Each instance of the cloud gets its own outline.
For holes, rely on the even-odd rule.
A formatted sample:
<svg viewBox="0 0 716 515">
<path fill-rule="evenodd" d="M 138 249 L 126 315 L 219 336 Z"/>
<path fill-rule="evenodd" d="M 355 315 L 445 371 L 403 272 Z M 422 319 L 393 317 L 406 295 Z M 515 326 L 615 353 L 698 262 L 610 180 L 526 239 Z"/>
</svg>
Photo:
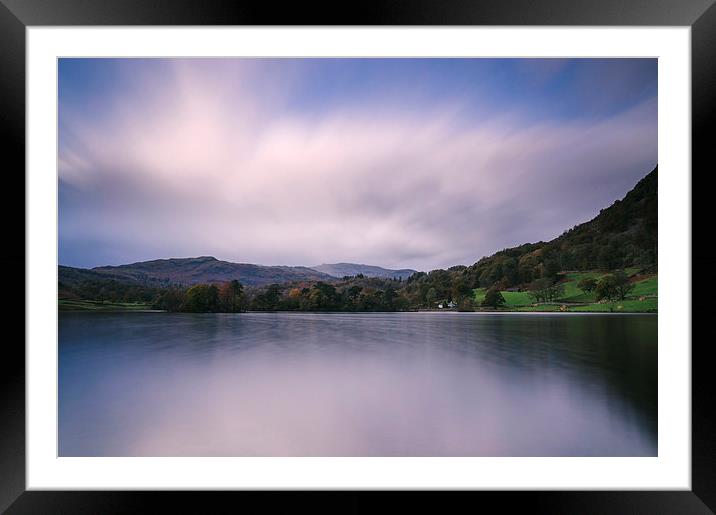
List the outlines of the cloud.
<svg viewBox="0 0 716 515">
<path fill-rule="evenodd" d="M 254 80 L 262 71 L 254 62 L 242 65 L 177 61 L 160 74 L 147 70 L 133 76 L 131 93 L 114 95 L 101 114 L 61 107 L 61 138 L 59 158 L 61 248 L 97 246 L 97 255 L 114 255 L 116 262 L 162 257 L 212 254 L 228 260 L 269 264 L 311 264 L 346 261 L 423 269 L 470 263 L 505 246 L 554 237 L 578 221 L 584 221 L 622 195 L 656 164 L 656 98 L 648 99 L 610 118 L 529 122 L 515 110 L 480 120 L 466 120 L 460 99 L 434 100 L 419 111 L 378 99 L 374 104 L 344 105 L 319 114 L 287 108 L 290 83 L 264 88 L 265 80 Z M 298 79 L 289 73 L 283 79 Z"/>
</svg>

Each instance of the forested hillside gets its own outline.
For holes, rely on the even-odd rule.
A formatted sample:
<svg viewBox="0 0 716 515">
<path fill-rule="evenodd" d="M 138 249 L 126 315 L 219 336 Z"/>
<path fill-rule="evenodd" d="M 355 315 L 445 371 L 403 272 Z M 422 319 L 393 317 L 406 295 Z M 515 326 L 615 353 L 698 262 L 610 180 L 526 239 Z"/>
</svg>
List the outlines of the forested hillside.
<svg viewBox="0 0 716 515">
<path fill-rule="evenodd" d="M 613 270 L 633 267 L 656 271 L 657 261 L 657 167 L 645 177 L 621 200 L 617 200 L 610 207 L 603 209 L 594 219 L 565 231 L 560 237 L 548 242 L 530 243 L 500 251 L 491 256 L 483 258 L 465 270 L 465 279 L 472 287 L 488 287 L 499 282 L 506 288 L 529 283 L 543 276 L 554 276 L 558 271 L 603 270 Z"/>
</svg>

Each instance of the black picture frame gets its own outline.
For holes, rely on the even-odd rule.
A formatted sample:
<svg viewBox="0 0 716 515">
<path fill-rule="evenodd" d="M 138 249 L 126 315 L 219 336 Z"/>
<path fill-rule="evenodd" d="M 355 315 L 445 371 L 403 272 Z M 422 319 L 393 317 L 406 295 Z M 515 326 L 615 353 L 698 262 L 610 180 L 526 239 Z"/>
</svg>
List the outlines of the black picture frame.
<svg viewBox="0 0 716 515">
<path fill-rule="evenodd" d="M 692 116 L 692 264 L 695 269 L 713 270 L 714 257 L 693 235 L 709 234 L 711 215 L 703 202 L 711 192 L 708 166 L 716 162 L 716 146 L 711 139 L 716 120 L 716 0 L 621 0 L 379 1 L 351 5 L 336 3 L 327 8 L 320 4 L 255 2 L 168 0 L 0 0 L 0 137 L 4 191 L 2 208 L 5 244 L 0 260 L 7 274 L 2 302 L 6 328 L 20 326 L 19 306 L 24 306 L 25 276 L 25 224 L 19 222 L 19 213 L 25 213 L 25 30 L 27 26 L 62 25 L 502 25 L 691 26 Z M 708 350 L 716 333 L 708 318 L 705 290 L 692 289 L 692 491 L 465 492 L 456 497 L 472 496 L 469 502 L 498 502 L 502 509 L 528 505 L 530 512 L 567 513 L 711 513 L 716 510 L 716 424 L 714 420 L 714 391 Z M 172 503 L 182 511 L 205 512 L 236 511 L 236 502 L 265 501 L 266 492 L 127 492 L 25 491 L 25 362 L 24 321 L 18 335 L 4 338 L 0 368 L 0 511 L 14 514 L 35 513 L 124 513 L 148 511 L 149 503 L 160 502 L 167 512 Z M 321 503 L 301 492 L 282 492 L 269 506 L 316 509 L 325 502 L 337 511 L 366 511 L 384 503 L 386 494 L 369 492 L 350 492 L 337 499 L 333 493 L 321 497 Z M 424 507 L 426 498 L 421 492 L 412 498 Z"/>
</svg>

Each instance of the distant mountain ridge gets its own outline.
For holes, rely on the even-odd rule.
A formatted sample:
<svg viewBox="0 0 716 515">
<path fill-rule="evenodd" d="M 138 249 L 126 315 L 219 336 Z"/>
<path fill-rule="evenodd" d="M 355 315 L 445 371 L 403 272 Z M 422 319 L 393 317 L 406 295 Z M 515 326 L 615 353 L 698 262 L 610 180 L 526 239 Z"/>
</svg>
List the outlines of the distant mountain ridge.
<svg viewBox="0 0 716 515">
<path fill-rule="evenodd" d="M 336 278 L 340 278 L 348 276 L 355 276 L 361 274 L 366 277 L 388 278 L 397 279 L 406 279 L 417 271 L 410 269 L 400 269 L 396 270 L 383 268 L 378 266 L 350 263 L 335 263 L 333 264 L 322 264 L 317 266 L 311 267 L 312 269 Z"/>
<path fill-rule="evenodd" d="M 210 256 L 202 256 L 193 258 L 176 258 L 147 261 L 115 266 L 103 266 L 90 269 L 83 269 L 63 266 L 59 266 L 59 281 L 69 284 L 84 280 L 110 279 L 121 282 L 132 282 L 150 286 L 180 285 L 185 286 L 204 283 L 219 283 L 237 279 L 247 286 L 259 286 L 275 283 L 282 283 L 296 281 L 321 281 L 332 280 L 333 277 L 307 267 L 293 266 L 270 266 L 222 261 Z"/>
<path fill-rule="evenodd" d="M 325 264 L 315 267 L 293 266 L 271 266 L 223 261 L 211 256 L 199 256 L 201 257 L 160 259 L 115 266 L 102 266 L 86 269 L 59 265 L 59 281 L 67 285 L 76 284 L 85 281 L 109 280 L 134 283 L 154 287 L 162 287 L 171 285 L 184 286 L 206 283 L 221 283 L 236 279 L 248 286 L 263 286 L 269 284 L 308 281 L 330 281 L 347 276 L 362 274 L 366 277 L 405 279 L 416 271 L 408 269 L 392 270 L 376 266 L 348 263 Z"/>
</svg>

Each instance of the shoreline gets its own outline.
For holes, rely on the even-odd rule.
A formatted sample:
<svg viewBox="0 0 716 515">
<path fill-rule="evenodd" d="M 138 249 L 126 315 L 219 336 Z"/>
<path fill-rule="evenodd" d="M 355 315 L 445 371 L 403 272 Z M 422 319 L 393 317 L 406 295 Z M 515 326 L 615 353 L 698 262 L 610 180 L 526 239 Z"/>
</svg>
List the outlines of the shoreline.
<svg viewBox="0 0 716 515">
<path fill-rule="evenodd" d="M 570 311 L 548 310 L 486 310 L 462 311 L 446 309 L 442 310 L 432 310 L 428 309 L 401 311 L 293 311 L 287 310 L 265 311 L 223 312 L 189 312 L 143 309 L 58 309 L 58 313 L 170 313 L 204 315 L 278 314 L 331 314 L 340 315 L 353 314 L 357 315 L 376 314 L 407 314 L 416 313 L 444 314 L 477 315 L 522 314 L 528 315 L 533 314 L 566 315 L 658 315 L 658 311 Z"/>
</svg>

